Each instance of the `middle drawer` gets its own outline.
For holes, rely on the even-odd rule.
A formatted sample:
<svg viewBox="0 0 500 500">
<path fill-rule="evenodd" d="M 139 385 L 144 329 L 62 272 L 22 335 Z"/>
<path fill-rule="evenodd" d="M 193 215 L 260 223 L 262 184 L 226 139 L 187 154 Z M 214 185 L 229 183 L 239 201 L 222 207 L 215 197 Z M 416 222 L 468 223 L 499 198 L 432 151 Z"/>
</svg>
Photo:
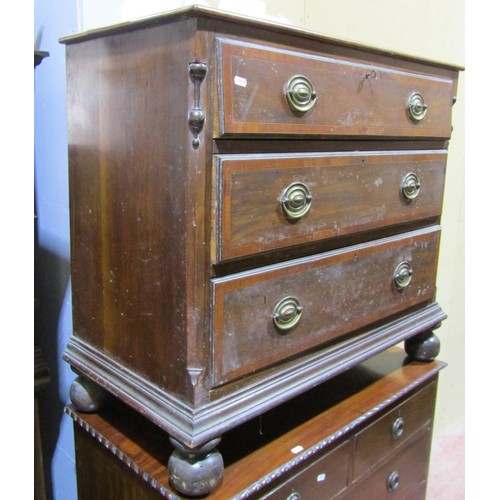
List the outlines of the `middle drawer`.
<svg viewBox="0 0 500 500">
<path fill-rule="evenodd" d="M 425 229 L 287 262 L 212 280 L 214 385 L 218 385 L 248 374 L 311 348 L 332 340 L 384 318 L 434 298 L 440 229 L 438 225 Z"/>
<path fill-rule="evenodd" d="M 289 155 L 221 155 L 216 159 L 212 259 L 214 263 L 268 251 L 397 224 L 439 216 L 442 209 L 446 153 L 440 150 L 403 152 L 363 152 Z"/>
</svg>

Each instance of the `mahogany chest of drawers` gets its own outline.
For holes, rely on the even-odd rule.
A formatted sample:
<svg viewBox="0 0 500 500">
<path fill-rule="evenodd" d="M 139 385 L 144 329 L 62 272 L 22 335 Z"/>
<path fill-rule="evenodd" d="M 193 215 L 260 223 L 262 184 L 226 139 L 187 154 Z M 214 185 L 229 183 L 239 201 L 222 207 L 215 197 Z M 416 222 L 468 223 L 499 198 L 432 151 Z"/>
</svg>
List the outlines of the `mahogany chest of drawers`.
<svg viewBox="0 0 500 500">
<path fill-rule="evenodd" d="M 226 471 L 221 485 L 207 497 L 213 500 L 244 499 L 304 500 L 309 498 L 330 499 L 425 499 L 434 408 L 439 370 L 445 365 L 440 362 L 407 362 L 402 350 L 390 350 L 377 355 L 331 380 L 232 430 L 221 443 L 221 451 L 227 459 Z M 170 450 L 162 444 L 161 430 L 117 400 L 97 415 L 80 413 L 70 406 L 65 411 L 74 419 L 79 500 L 122 498 L 141 500 L 179 497 L 169 484 L 168 457 Z"/>
<path fill-rule="evenodd" d="M 71 387 L 72 402 L 88 411 L 97 408 L 102 394 L 111 392 L 169 434 L 176 448 L 171 460 L 171 480 L 179 491 L 194 495 L 212 491 L 222 478 L 222 458 L 215 448 L 224 433 L 403 340 L 409 355 L 422 361 L 435 358 L 440 344 L 433 331 L 446 316 L 434 298 L 447 149 L 459 69 L 343 42 L 309 32 L 194 7 L 168 14 L 63 38 L 66 45 L 73 310 L 74 332 L 63 356 L 80 376 Z"/>
</svg>

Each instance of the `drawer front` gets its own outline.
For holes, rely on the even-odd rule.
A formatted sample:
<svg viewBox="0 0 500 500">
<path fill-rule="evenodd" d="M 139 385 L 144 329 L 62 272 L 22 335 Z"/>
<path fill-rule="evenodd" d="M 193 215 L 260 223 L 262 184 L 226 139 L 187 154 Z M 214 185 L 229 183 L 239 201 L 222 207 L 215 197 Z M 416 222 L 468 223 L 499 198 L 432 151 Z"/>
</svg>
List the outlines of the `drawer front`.
<svg viewBox="0 0 500 500">
<path fill-rule="evenodd" d="M 217 39 L 219 72 L 219 109 L 220 135 L 247 134 L 352 136 L 433 137 L 448 138 L 451 133 L 451 110 L 454 94 L 453 80 L 389 67 L 365 64 L 347 59 L 334 58 L 224 39 Z"/>
<path fill-rule="evenodd" d="M 217 195 L 215 228 L 216 254 L 213 258 L 215 262 L 353 233 L 389 225 L 402 223 L 439 215 L 442 209 L 446 154 L 442 151 L 431 152 L 393 153 L 363 153 L 312 155 L 288 155 L 229 157 L 220 156 L 217 160 Z"/>
<path fill-rule="evenodd" d="M 214 385 L 220 384 L 250 373 L 317 345 L 321 344 L 412 306 L 434 298 L 440 227 L 435 227 L 371 242 L 255 270 L 212 280 L 213 320 Z"/>
<path fill-rule="evenodd" d="M 422 481 L 418 486 L 405 497 L 405 500 L 425 500 L 426 496 L 427 485 L 427 481 Z"/>
<path fill-rule="evenodd" d="M 386 499 L 391 500 L 407 498 L 408 495 L 414 495 L 415 489 L 426 479 L 428 470 L 431 439 L 431 430 L 428 428 L 419 434 L 406 446 L 392 456 L 367 477 L 360 480 L 360 484 L 348 492 L 350 493 L 340 498 L 356 500 L 381 500 Z"/>
<path fill-rule="evenodd" d="M 345 441 L 345 442 L 291 478 L 283 484 L 268 494 L 261 497 L 261 498 L 277 500 L 296 500 L 314 498 L 326 499 L 331 498 L 346 488 L 347 484 L 349 467 L 352 457 L 352 441 Z"/>
<path fill-rule="evenodd" d="M 354 478 L 363 474 L 395 449 L 413 437 L 418 430 L 432 422 L 436 395 L 436 382 L 434 382 L 379 419 L 356 435 L 356 451 L 354 465 Z"/>
</svg>

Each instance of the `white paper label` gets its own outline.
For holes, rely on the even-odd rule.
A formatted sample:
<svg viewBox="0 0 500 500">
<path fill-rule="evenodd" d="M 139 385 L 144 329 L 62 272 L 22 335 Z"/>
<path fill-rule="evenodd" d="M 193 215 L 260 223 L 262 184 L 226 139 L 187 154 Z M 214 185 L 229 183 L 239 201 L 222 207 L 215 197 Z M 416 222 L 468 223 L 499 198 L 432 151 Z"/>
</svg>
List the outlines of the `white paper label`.
<svg viewBox="0 0 500 500">
<path fill-rule="evenodd" d="M 295 447 L 291 449 L 291 451 L 293 454 L 297 454 L 301 452 L 302 450 L 303 452 L 303 447 L 299 445 L 295 446 Z"/>
<path fill-rule="evenodd" d="M 239 86 L 244 87 L 248 86 L 247 85 L 247 80 L 244 78 L 239 76 L 235 76 L 234 79 L 234 83 Z"/>
</svg>

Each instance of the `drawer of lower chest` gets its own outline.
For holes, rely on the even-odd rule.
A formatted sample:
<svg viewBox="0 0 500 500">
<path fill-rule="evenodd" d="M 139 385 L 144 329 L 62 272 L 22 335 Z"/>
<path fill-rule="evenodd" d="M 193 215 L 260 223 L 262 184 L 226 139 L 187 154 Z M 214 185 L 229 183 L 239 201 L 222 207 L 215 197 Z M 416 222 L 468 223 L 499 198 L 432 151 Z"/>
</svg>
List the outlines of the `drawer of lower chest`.
<svg viewBox="0 0 500 500">
<path fill-rule="evenodd" d="M 354 477 L 360 476 L 397 448 L 414 436 L 417 431 L 432 422 L 436 392 L 436 383 L 432 383 L 376 421 L 356 435 L 356 450 L 354 464 Z"/>
<path fill-rule="evenodd" d="M 318 155 L 277 155 L 221 156 L 217 158 L 214 234 L 215 242 L 213 261 L 217 262 L 263 252 L 391 225 L 439 216 L 442 208 L 446 154 L 442 151 L 427 152 L 355 153 L 333 153 Z"/>
<path fill-rule="evenodd" d="M 221 384 L 253 372 L 318 345 L 322 344 L 395 313 L 434 298 L 436 270 L 440 231 L 438 226 L 429 228 L 288 262 L 212 280 L 213 314 L 213 365 L 214 385 Z"/>
<path fill-rule="evenodd" d="M 219 38 L 217 42 L 219 73 L 219 127 L 221 136 L 238 134 L 299 135 L 397 137 L 449 137 L 451 132 L 451 111 L 454 94 L 454 77 L 451 72 L 441 75 L 433 74 L 430 65 L 427 72 L 407 71 L 397 67 L 383 66 L 352 60 L 266 46 Z"/>
<path fill-rule="evenodd" d="M 325 500 L 332 497 L 343 490 L 347 484 L 349 466 L 351 462 L 352 454 L 352 441 L 345 441 L 344 443 L 317 460 L 312 464 L 303 468 L 303 470 L 298 473 L 268 494 L 262 495 L 262 499 L 269 499 L 278 500 L 318 498 Z"/>
<path fill-rule="evenodd" d="M 347 494 L 339 497 L 343 499 L 362 500 L 404 499 L 408 497 L 418 498 L 418 493 L 422 491 L 421 485 L 427 478 L 431 440 L 431 430 L 429 426 L 419 433 L 406 445 L 391 456 L 366 477 L 360 478 L 358 486 L 354 486 Z"/>
</svg>

